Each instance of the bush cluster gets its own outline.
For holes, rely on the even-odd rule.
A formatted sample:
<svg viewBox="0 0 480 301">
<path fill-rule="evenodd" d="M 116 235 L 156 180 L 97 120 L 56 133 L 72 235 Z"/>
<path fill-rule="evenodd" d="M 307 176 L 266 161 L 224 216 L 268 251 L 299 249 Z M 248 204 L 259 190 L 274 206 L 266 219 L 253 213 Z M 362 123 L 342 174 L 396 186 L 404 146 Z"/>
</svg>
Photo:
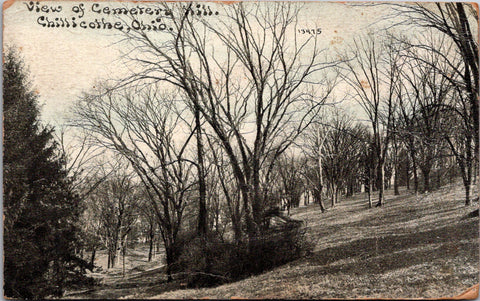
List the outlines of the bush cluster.
<svg viewBox="0 0 480 301">
<path fill-rule="evenodd" d="M 300 223 L 291 222 L 279 227 L 266 230 L 248 242 L 226 242 L 217 236 L 198 237 L 191 233 L 182 235 L 179 240 L 178 254 L 180 254 L 172 270 L 183 279 L 188 287 L 208 287 L 242 279 L 265 271 L 294 260 L 312 251 L 313 245 L 306 237 L 305 230 Z"/>
</svg>

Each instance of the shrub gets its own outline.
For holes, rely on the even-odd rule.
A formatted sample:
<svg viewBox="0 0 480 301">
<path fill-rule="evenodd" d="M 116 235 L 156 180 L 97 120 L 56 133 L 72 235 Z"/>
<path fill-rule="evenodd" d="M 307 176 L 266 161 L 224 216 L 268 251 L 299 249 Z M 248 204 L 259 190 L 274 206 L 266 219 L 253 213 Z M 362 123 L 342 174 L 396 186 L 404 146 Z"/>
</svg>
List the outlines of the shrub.
<svg viewBox="0 0 480 301">
<path fill-rule="evenodd" d="M 182 249 L 173 269 L 175 273 L 181 276 L 189 287 L 201 287 L 217 285 L 237 280 L 266 271 L 278 266 L 302 257 L 313 249 L 313 244 L 306 239 L 305 230 L 300 223 L 291 221 L 281 226 L 266 230 L 248 243 L 244 242 L 237 243 L 229 242 L 224 242 L 218 237 L 211 235 L 205 238 L 197 237 L 193 234 L 183 234 L 179 240 Z"/>
</svg>

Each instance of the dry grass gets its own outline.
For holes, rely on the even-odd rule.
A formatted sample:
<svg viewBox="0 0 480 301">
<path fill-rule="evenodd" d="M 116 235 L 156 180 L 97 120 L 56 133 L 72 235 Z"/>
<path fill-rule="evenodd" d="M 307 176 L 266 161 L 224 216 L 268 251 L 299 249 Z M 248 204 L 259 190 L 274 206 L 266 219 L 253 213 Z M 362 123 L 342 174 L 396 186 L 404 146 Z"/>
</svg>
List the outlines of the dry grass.
<svg viewBox="0 0 480 301">
<path fill-rule="evenodd" d="M 316 247 L 312 255 L 251 278 L 213 288 L 177 290 L 179 283 L 166 284 L 160 263 L 146 263 L 144 251 L 134 253 L 130 259 L 126 278 L 122 278 L 117 269 L 104 275 L 104 285 L 96 290 L 76 297 L 87 298 L 151 298 L 155 299 L 176 298 L 278 298 L 286 299 L 353 298 L 365 297 L 374 298 L 434 298 L 458 295 L 479 282 L 479 218 L 464 218 L 467 214 L 478 207 L 478 203 L 470 207 L 464 207 L 462 186 L 458 184 L 427 194 L 415 196 L 403 190 L 400 196 L 387 195 L 386 205 L 382 208 L 369 209 L 363 195 L 358 195 L 344 201 L 323 214 L 316 205 L 295 209 L 292 217 L 305 221 L 311 239 L 315 241 Z"/>
<path fill-rule="evenodd" d="M 123 272 L 123 265 L 121 259 L 114 268 L 107 269 L 107 255 L 105 250 L 99 251 L 96 256 L 95 265 L 102 268 L 103 272 L 94 273 L 90 273 L 89 276 L 97 279 L 99 284 L 93 289 L 83 290 L 79 292 L 67 292 L 65 298 L 72 299 L 117 299 L 127 295 L 143 293 L 142 294 L 152 295 L 178 288 L 178 284 L 174 283 L 166 283 L 166 278 L 162 256 L 164 254 L 159 254 L 150 262 L 147 261 L 148 247 L 144 246 L 140 246 L 133 250 L 128 250 L 125 262 L 125 276 Z"/>
<path fill-rule="evenodd" d="M 293 213 L 294 217 L 306 221 L 311 237 L 317 243 L 313 256 L 293 262 L 258 276 L 214 288 L 170 291 L 152 298 L 230 298 L 234 297 L 251 298 L 281 298 L 286 299 L 309 298 L 356 298 L 361 297 L 380 298 L 437 298 L 457 295 L 479 282 L 479 218 L 464 219 L 478 204 L 473 207 L 465 207 L 462 200 L 463 192 L 461 185 L 457 185 L 424 195 L 410 195 L 404 190 L 400 196 L 387 195 L 386 207 L 380 208 L 368 209 L 364 197 L 360 196 L 345 200 L 336 207 L 322 214 L 315 205 L 299 209 Z M 149 297 L 141 294 L 130 297 Z"/>
</svg>

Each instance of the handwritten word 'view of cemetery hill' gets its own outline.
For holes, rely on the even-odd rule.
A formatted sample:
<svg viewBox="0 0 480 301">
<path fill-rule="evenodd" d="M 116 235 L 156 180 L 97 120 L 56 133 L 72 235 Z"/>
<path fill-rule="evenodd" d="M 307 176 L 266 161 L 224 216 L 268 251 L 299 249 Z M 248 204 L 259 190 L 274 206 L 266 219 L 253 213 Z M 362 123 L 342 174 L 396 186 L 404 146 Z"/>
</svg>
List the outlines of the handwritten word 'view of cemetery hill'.
<svg viewBox="0 0 480 301">
<path fill-rule="evenodd" d="M 63 5 L 48 5 L 43 3 L 30 1 L 24 3 L 28 11 L 35 15 L 37 25 L 50 29 L 62 29 L 109 30 L 118 30 L 128 32 L 131 30 L 154 31 L 172 31 L 175 29 L 171 26 L 172 10 L 167 7 L 162 7 L 147 5 L 117 6 L 120 4 L 113 4 L 116 6 L 109 6 L 107 2 L 99 3 L 88 3 L 70 4 L 68 7 Z M 183 12 L 187 15 L 198 17 L 206 17 L 218 15 L 218 11 L 212 10 L 209 5 L 201 4 L 187 4 L 182 7 Z"/>
</svg>

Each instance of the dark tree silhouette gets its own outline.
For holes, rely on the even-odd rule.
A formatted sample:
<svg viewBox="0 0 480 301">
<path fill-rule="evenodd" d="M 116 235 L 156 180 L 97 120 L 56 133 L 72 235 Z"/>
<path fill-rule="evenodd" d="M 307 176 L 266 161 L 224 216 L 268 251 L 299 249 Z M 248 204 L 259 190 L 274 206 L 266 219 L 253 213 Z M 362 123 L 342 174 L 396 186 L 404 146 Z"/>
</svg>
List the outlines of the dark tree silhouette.
<svg viewBox="0 0 480 301">
<path fill-rule="evenodd" d="M 84 261 L 75 256 L 77 236 L 78 198 L 73 192 L 67 173 L 63 168 L 63 159 L 52 134 L 52 128 L 41 125 L 39 115 L 38 97 L 31 87 L 23 61 L 15 50 L 9 49 L 4 57 L 3 77 L 4 81 L 3 91 L 4 95 L 4 197 L 4 263 L 5 295 L 14 298 L 40 298 L 48 296 L 61 296 L 64 286 L 71 280 L 75 267 L 87 265 Z"/>
</svg>

